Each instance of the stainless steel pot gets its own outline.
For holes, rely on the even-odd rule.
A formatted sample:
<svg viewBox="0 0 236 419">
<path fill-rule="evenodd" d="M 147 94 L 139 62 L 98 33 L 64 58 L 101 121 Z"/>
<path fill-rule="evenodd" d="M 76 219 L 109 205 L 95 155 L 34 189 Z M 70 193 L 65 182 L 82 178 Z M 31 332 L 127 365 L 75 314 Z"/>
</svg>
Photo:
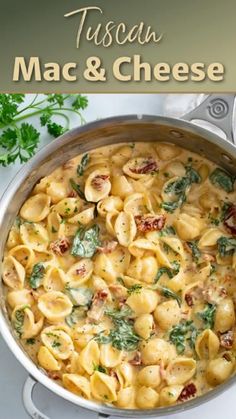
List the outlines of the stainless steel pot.
<svg viewBox="0 0 236 419">
<path fill-rule="evenodd" d="M 90 123 L 66 133 L 57 140 L 44 148 L 21 169 L 9 186 L 0 201 L 0 228 L 1 232 L 0 255 L 0 260 L 2 260 L 5 244 L 10 227 L 22 204 L 37 181 L 74 156 L 108 144 L 139 141 L 164 141 L 171 142 L 203 155 L 236 175 L 236 149 L 232 127 L 234 100 L 234 95 L 211 95 L 196 109 L 180 119 L 146 115 L 135 115 L 123 116 L 105 119 Z M 236 382 L 236 376 L 204 395 L 180 405 L 150 410 L 128 410 L 110 407 L 86 400 L 69 392 L 53 381 L 31 361 L 14 336 L 7 314 L 2 289 L 1 296 L 0 328 L 2 335 L 10 349 L 21 363 L 27 370 L 29 374 L 23 389 L 23 400 L 26 410 L 33 419 L 49 419 L 36 408 L 32 400 L 32 392 L 35 384 L 39 382 L 58 395 L 71 402 L 84 408 L 98 412 L 99 417 L 117 416 L 122 417 L 144 418 L 161 416 L 182 411 L 199 405 L 217 396 Z M 190 122 L 192 119 L 204 120 L 212 123 L 220 128 L 226 133 L 227 141 L 219 136 Z"/>
</svg>

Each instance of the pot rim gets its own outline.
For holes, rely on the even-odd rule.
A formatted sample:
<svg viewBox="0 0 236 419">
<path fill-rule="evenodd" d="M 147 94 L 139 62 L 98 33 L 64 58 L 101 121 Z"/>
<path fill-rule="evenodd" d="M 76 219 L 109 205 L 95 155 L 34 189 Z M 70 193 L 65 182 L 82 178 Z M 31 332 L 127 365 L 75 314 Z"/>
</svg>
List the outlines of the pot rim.
<svg viewBox="0 0 236 419">
<path fill-rule="evenodd" d="M 0 227 L 2 223 L 4 214 L 7 210 L 16 190 L 25 180 L 35 166 L 37 166 L 49 155 L 58 149 L 68 141 L 74 139 L 77 135 L 95 128 L 101 128 L 114 123 L 151 123 L 159 125 L 169 125 L 173 128 L 179 128 L 187 132 L 192 132 L 206 139 L 210 142 L 217 145 L 229 154 L 236 156 L 236 146 L 214 133 L 191 122 L 176 118 L 153 115 L 141 115 L 131 114 L 105 118 L 97 121 L 93 121 L 73 129 L 60 136 L 57 140 L 45 146 L 18 171 L 7 187 L 0 199 Z M 56 383 L 38 368 L 30 358 L 25 353 L 13 335 L 1 308 L 0 315 L 0 331 L 7 345 L 16 358 L 28 372 L 32 376 L 40 383 L 59 396 L 83 408 L 106 415 L 126 417 L 150 417 L 167 415 L 182 412 L 186 410 L 200 405 L 214 398 L 232 386 L 236 381 L 236 376 L 232 377 L 224 383 L 205 394 L 181 404 L 172 406 L 146 410 L 138 409 L 123 409 L 102 404 L 85 399 L 72 393 Z"/>
</svg>

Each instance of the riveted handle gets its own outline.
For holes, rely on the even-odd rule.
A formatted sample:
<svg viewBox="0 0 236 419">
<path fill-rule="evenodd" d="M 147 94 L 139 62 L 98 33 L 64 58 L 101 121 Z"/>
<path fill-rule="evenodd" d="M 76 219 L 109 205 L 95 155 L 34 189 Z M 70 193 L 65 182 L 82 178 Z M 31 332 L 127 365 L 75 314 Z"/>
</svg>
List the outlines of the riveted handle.
<svg viewBox="0 0 236 419">
<path fill-rule="evenodd" d="M 29 376 L 28 376 L 25 382 L 23 389 L 23 395 L 22 393 L 23 403 L 24 407 L 29 416 L 34 419 L 50 419 L 49 417 L 45 415 L 37 409 L 33 401 L 33 392 L 34 388 L 37 383 L 37 382 L 33 377 Z"/>
<path fill-rule="evenodd" d="M 185 120 L 191 121 L 194 120 L 200 120 L 208 122 L 214 125 L 219 128 L 225 133 L 227 140 L 228 140 L 235 144 L 235 141 L 233 125 L 233 117 L 235 101 L 235 94 L 211 94 L 198 106 L 194 109 L 182 117 Z"/>
</svg>

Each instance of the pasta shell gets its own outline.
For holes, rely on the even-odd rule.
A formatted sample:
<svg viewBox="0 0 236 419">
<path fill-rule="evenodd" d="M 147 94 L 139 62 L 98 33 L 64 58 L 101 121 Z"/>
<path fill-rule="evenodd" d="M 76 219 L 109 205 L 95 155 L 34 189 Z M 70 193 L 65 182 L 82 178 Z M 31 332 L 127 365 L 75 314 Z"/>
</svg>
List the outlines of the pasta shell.
<svg viewBox="0 0 236 419">
<path fill-rule="evenodd" d="M 96 371 L 95 371 L 90 380 L 91 386 L 91 392 L 93 397 L 97 400 L 105 402 L 113 402 L 117 400 L 116 388 L 117 384 L 115 378 L 106 374 Z"/>
<path fill-rule="evenodd" d="M 135 389 L 132 385 L 131 387 L 128 387 L 120 389 L 117 395 L 117 399 L 116 404 L 118 407 L 124 408 L 133 409 L 136 407 L 135 404 L 135 393 L 136 395 Z"/>
<path fill-rule="evenodd" d="M 211 359 L 215 358 L 219 350 L 220 344 L 219 340 L 217 336 L 212 330 L 208 329 L 206 329 L 197 337 L 195 345 L 195 349 L 197 354 L 200 359 Z"/>
<path fill-rule="evenodd" d="M 182 150 L 178 147 L 172 144 L 164 143 L 158 143 L 156 147 L 156 151 L 160 159 L 166 161 L 170 160 L 176 157 L 181 154 Z"/>
<path fill-rule="evenodd" d="M 185 383 L 192 378 L 195 373 L 196 369 L 196 362 L 194 359 L 183 357 L 179 357 L 169 363 L 166 370 L 166 381 L 168 385 L 184 384 Z"/>
<path fill-rule="evenodd" d="M 124 212 L 133 214 L 134 216 L 137 215 L 141 214 L 141 215 L 147 212 L 147 207 L 145 199 L 144 194 L 140 193 L 134 193 L 125 198 L 124 203 Z"/>
<path fill-rule="evenodd" d="M 121 245 L 125 247 L 128 247 L 134 239 L 137 231 L 135 221 L 133 215 L 129 213 L 121 212 L 120 212 L 115 222 L 115 224 L 114 229 L 118 240 Z"/>
<path fill-rule="evenodd" d="M 126 388 L 130 386 L 134 383 L 135 379 L 136 376 L 134 367 L 128 362 L 121 362 L 115 369 L 115 373 L 116 373 L 120 388 Z"/>
<path fill-rule="evenodd" d="M 138 372 L 137 379 L 140 385 L 145 385 L 143 386 L 155 388 L 159 386 L 161 382 L 162 378 L 161 380 L 160 366 L 158 365 L 150 365 L 143 368 Z"/>
<path fill-rule="evenodd" d="M 103 199 L 109 195 L 111 189 L 111 185 L 109 173 L 110 172 L 105 169 L 101 170 L 96 170 L 91 173 L 88 177 L 85 183 L 85 187 L 84 191 L 86 200 L 89 202 L 98 202 L 102 199 Z"/>
<path fill-rule="evenodd" d="M 56 359 L 63 360 L 68 359 L 71 355 L 73 352 L 74 348 L 73 343 L 71 338 L 64 330 L 58 329 L 55 327 L 47 327 L 42 331 L 41 335 L 41 339 L 43 343 L 53 355 Z"/>
<path fill-rule="evenodd" d="M 167 406 L 172 405 L 177 402 L 178 399 L 184 387 L 183 385 L 169 385 L 171 386 L 167 386 L 161 389 L 160 394 L 160 405 L 163 406 Z"/>
<path fill-rule="evenodd" d="M 123 208 L 123 203 L 122 199 L 118 196 L 110 196 L 106 198 L 105 198 L 98 203 L 97 206 L 97 210 L 100 216 L 105 217 L 109 213 L 116 213 L 118 214 Z"/>
<path fill-rule="evenodd" d="M 43 252 L 46 251 L 49 243 L 49 239 L 47 231 L 41 224 L 31 223 L 25 223 L 20 226 L 20 233 L 23 243 L 32 249 L 39 252 Z"/>
<path fill-rule="evenodd" d="M 197 238 L 200 234 L 203 227 L 204 227 L 203 222 L 199 219 L 195 217 L 190 216 L 189 214 L 181 213 L 176 219 L 174 223 L 178 236 L 183 240 L 193 240 Z"/>
<path fill-rule="evenodd" d="M 76 215 L 68 219 L 68 222 L 72 224 L 76 224 L 78 227 L 78 224 L 86 225 L 90 223 L 94 218 L 94 213 L 95 207 L 93 206 L 90 207 L 85 209 L 80 212 Z"/>
<path fill-rule="evenodd" d="M 65 388 L 79 396 L 89 399 L 91 398 L 90 389 L 90 385 L 89 380 L 85 377 L 81 375 L 75 374 L 63 374 L 62 380 L 65 387 Z"/>
<path fill-rule="evenodd" d="M 25 275 L 25 270 L 23 266 L 12 256 L 8 256 L 4 259 L 3 264 L 3 280 L 5 284 L 9 287 L 13 289 L 22 289 L 24 285 Z"/>
<path fill-rule="evenodd" d="M 33 250 L 29 247 L 25 245 L 19 245 L 13 248 L 9 251 L 9 255 L 13 256 L 25 269 L 26 270 L 33 267 L 35 258 Z"/>
<path fill-rule="evenodd" d="M 51 240 L 54 241 L 59 238 L 65 236 L 65 225 L 66 224 L 62 223 L 62 217 L 54 210 L 48 215 L 47 222 L 47 226 L 48 234 Z"/>
<path fill-rule="evenodd" d="M 198 245 L 199 249 L 203 249 L 209 247 L 214 247 L 217 245 L 217 241 L 223 234 L 223 233 L 220 229 L 216 228 L 210 228 L 205 231 L 205 232 L 201 237 L 198 243 Z"/>
<path fill-rule="evenodd" d="M 42 316 L 40 316 L 37 320 L 35 315 L 32 311 L 29 306 L 22 305 L 20 306 L 16 306 L 12 313 L 12 322 L 13 324 L 15 329 L 18 333 L 21 338 L 26 339 L 34 337 L 39 334 L 39 333 L 43 326 L 44 320 Z"/>
<path fill-rule="evenodd" d="M 49 213 L 51 200 L 49 195 L 43 193 L 39 193 L 31 197 L 25 202 L 20 211 L 20 213 L 21 217 L 28 221 L 33 222 L 37 222 L 41 221 L 46 218 Z"/>
<path fill-rule="evenodd" d="M 93 267 L 94 267 L 93 263 L 90 259 L 86 258 L 83 258 L 78 262 L 71 266 L 71 267 L 67 272 L 66 276 L 68 277 L 70 285 L 74 287 L 80 286 L 82 284 L 86 282 L 91 276 L 93 271 Z"/>
<path fill-rule="evenodd" d="M 139 408 L 144 409 L 151 409 L 156 408 L 159 402 L 159 395 L 153 388 L 149 387 L 141 386 L 143 387 L 138 388 L 136 395 L 136 403 Z"/>
<path fill-rule="evenodd" d="M 14 309 L 17 306 L 25 306 L 25 305 L 29 306 L 33 305 L 34 301 L 33 296 L 32 298 L 31 290 L 26 289 L 22 289 L 20 290 L 12 291 L 8 292 L 7 297 L 7 301 L 10 306 L 10 307 Z"/>
<path fill-rule="evenodd" d="M 80 364 L 86 372 L 90 375 L 92 375 L 94 371 L 94 366 L 99 365 L 100 352 L 99 347 L 96 341 L 95 340 L 91 340 L 80 353 L 80 357 L 79 360 Z"/>
<path fill-rule="evenodd" d="M 51 371 L 58 371 L 61 369 L 61 365 L 58 361 L 49 350 L 46 346 L 40 346 L 37 356 L 38 362 L 40 366 L 46 370 Z"/>
<path fill-rule="evenodd" d="M 79 212 L 81 208 L 83 203 L 82 199 L 79 198 L 67 197 L 58 202 L 55 206 L 54 209 L 60 216 L 67 218 L 72 217 Z"/>
<path fill-rule="evenodd" d="M 159 297 L 157 293 L 154 291 L 147 289 L 142 288 L 139 293 L 134 293 L 128 297 L 127 301 L 126 299 L 126 304 L 128 304 L 137 316 L 144 314 L 151 313 L 154 311 L 159 301 Z"/>
<path fill-rule="evenodd" d="M 65 274 L 63 270 L 56 267 L 52 267 L 47 270 L 43 280 L 43 286 L 46 292 L 53 291 L 63 291 L 65 287 L 66 282 L 66 278 Z"/>
<path fill-rule="evenodd" d="M 144 255 L 146 251 L 150 251 L 155 252 L 156 250 L 156 244 L 151 241 L 152 240 L 144 239 L 136 239 L 129 245 L 128 249 L 131 254 L 132 255 L 137 258 L 142 258 Z"/>
<path fill-rule="evenodd" d="M 134 325 L 134 328 L 137 334 L 142 338 L 146 340 L 149 339 L 150 336 L 153 330 L 154 321 L 153 320 L 153 316 L 150 314 L 143 314 L 136 318 Z"/>
<path fill-rule="evenodd" d="M 121 363 L 123 355 L 123 352 L 115 348 L 113 348 L 111 344 L 105 344 L 100 346 L 100 361 L 102 365 L 108 368 L 112 368 L 115 367 Z"/>
<path fill-rule="evenodd" d="M 73 306 L 70 300 L 64 293 L 57 291 L 51 291 L 40 296 L 38 300 L 38 307 L 42 313 L 49 321 L 53 322 L 57 322 L 63 320 L 66 316 L 70 314 Z"/>
<path fill-rule="evenodd" d="M 118 196 L 122 199 L 129 195 L 129 194 L 133 193 L 133 187 L 124 175 L 119 175 L 112 178 L 112 187 L 111 191 L 113 195 Z"/>
<path fill-rule="evenodd" d="M 172 359 L 176 358 L 176 352 L 174 347 L 163 339 L 159 338 L 155 338 L 151 339 L 147 342 L 143 342 L 143 343 L 141 347 L 141 353 L 142 361 L 144 365 L 152 365 L 159 364 L 163 363 L 165 367 Z"/>
</svg>

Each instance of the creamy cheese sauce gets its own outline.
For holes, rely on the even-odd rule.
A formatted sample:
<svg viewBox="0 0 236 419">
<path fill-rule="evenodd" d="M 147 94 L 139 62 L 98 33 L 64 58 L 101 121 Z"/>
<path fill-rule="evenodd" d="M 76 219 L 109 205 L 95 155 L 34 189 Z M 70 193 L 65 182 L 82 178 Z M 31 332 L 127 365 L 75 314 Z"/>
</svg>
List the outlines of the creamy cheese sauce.
<svg viewBox="0 0 236 419">
<path fill-rule="evenodd" d="M 4 257 L 3 280 L 5 284 L 7 305 L 13 328 L 28 355 L 52 378 L 69 390 L 83 397 L 123 408 L 145 409 L 177 404 L 202 394 L 228 379 L 235 371 L 236 231 L 236 215 L 234 179 L 227 173 L 205 158 L 171 144 L 142 142 L 107 146 L 74 158 L 39 181 L 22 207 L 9 234 Z"/>
</svg>

